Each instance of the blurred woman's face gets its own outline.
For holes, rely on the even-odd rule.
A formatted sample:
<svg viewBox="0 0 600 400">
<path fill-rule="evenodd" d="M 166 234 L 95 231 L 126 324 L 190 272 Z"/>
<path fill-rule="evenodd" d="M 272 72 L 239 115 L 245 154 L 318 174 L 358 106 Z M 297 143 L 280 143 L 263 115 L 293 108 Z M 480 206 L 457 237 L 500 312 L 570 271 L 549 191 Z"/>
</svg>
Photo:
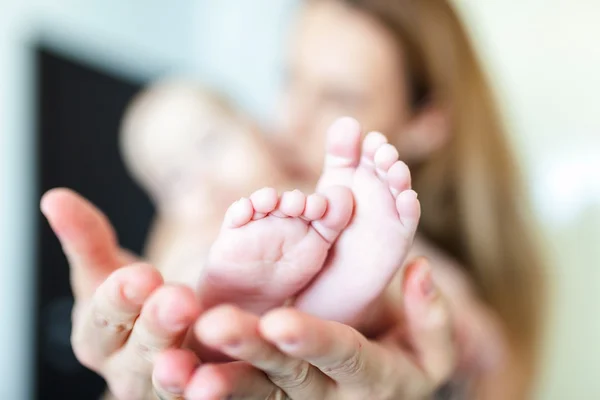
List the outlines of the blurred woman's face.
<svg viewBox="0 0 600 400">
<path fill-rule="evenodd" d="M 291 168 L 308 179 L 315 179 L 320 172 L 324 149 L 324 135 L 328 126 L 338 117 L 346 115 L 358 118 L 365 131 L 376 130 L 389 134 L 399 132 L 406 123 L 410 114 L 402 56 L 392 36 L 373 19 L 337 1 L 308 2 L 302 12 L 289 49 L 287 74 L 279 118 L 281 137 L 285 146 L 294 151 L 286 151 L 286 160 Z"/>
</svg>

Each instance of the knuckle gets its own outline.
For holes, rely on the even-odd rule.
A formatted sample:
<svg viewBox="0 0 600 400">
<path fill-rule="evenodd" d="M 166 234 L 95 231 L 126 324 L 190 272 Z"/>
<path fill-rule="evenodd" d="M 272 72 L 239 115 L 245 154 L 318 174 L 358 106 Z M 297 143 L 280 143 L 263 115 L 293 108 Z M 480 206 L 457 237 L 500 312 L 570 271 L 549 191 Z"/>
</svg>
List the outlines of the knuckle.
<svg viewBox="0 0 600 400">
<path fill-rule="evenodd" d="M 130 337 L 128 341 L 128 346 L 131 346 L 132 353 L 139 359 L 147 363 L 152 363 L 156 355 L 172 345 L 171 341 L 164 338 L 160 338 L 148 331 L 143 325 L 136 326 L 136 329 Z"/>
<path fill-rule="evenodd" d="M 153 362 L 154 357 L 160 350 L 159 348 L 139 341 L 135 341 L 133 345 L 134 354 L 142 360 L 149 362 Z"/>
<path fill-rule="evenodd" d="M 99 329 L 115 334 L 120 334 L 129 331 L 132 327 L 132 323 L 129 321 L 120 320 L 116 318 L 110 313 L 104 312 L 96 308 L 93 313 L 92 319 L 92 323 L 93 327 Z"/>
<path fill-rule="evenodd" d="M 355 351 L 348 357 L 338 363 L 323 369 L 325 373 L 340 374 L 350 377 L 355 376 L 359 374 L 364 371 L 364 361 L 360 353 Z"/>
<path fill-rule="evenodd" d="M 309 363 L 304 362 L 300 362 L 287 370 L 287 371 L 277 376 L 271 376 L 271 379 L 276 382 L 277 385 L 284 388 L 296 388 L 296 389 L 305 387 L 309 385 L 311 381 L 312 369 Z"/>
</svg>

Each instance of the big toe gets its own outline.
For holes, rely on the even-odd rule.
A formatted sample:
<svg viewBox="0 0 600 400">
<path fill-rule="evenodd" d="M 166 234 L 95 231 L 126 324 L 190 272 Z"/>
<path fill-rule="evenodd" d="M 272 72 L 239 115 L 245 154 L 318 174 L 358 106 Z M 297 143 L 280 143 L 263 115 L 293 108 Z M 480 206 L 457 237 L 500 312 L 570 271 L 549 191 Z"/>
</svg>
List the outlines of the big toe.
<svg viewBox="0 0 600 400">
<path fill-rule="evenodd" d="M 322 194 L 327 200 L 327 208 L 325 213 L 322 218 L 312 221 L 312 225 L 317 232 L 326 240 L 330 243 L 333 243 L 350 222 L 353 213 L 354 205 L 354 201 L 352 193 L 350 189 L 342 186 L 331 186 L 323 191 Z"/>
<path fill-rule="evenodd" d="M 361 128 L 359 123 L 355 119 L 348 117 L 342 117 L 335 121 L 327 131 L 325 167 L 355 167 L 359 164 Z"/>
<path fill-rule="evenodd" d="M 326 144 L 326 153 L 324 163 L 324 170 L 318 185 L 319 190 L 329 186 L 338 185 L 351 186 L 353 174 L 360 161 L 360 148 L 361 128 L 359 123 L 355 119 L 348 117 L 343 117 L 335 121 L 327 131 Z"/>
</svg>

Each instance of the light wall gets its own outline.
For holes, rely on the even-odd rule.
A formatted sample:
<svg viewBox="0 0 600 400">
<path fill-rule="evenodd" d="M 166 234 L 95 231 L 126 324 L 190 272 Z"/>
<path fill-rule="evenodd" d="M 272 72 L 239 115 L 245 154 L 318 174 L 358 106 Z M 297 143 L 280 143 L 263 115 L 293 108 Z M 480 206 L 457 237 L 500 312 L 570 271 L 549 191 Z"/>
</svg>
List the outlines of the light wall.
<svg viewBox="0 0 600 400">
<path fill-rule="evenodd" d="M 552 266 L 548 274 L 554 285 L 547 350 L 539 396 L 543 400 L 564 399 L 591 400 L 600 398 L 600 376 L 597 366 L 600 355 L 600 230 L 600 86 L 600 48 L 597 43 L 600 33 L 600 1 L 532 1 L 509 2 L 502 0 L 457 0 L 472 31 L 477 45 L 489 69 L 514 129 L 514 142 L 527 169 L 529 186 L 548 245 L 547 249 Z"/>
</svg>

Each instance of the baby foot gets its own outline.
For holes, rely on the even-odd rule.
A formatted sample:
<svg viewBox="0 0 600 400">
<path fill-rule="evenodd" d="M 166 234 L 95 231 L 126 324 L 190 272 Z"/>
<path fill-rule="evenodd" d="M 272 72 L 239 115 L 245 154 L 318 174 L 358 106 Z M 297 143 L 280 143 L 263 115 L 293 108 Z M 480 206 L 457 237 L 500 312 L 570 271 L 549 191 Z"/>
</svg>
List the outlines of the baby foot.
<svg viewBox="0 0 600 400">
<path fill-rule="evenodd" d="M 225 220 L 218 237 L 209 253 L 207 265 L 199 289 L 202 307 L 206 308 L 223 303 L 233 303 L 249 311 L 260 314 L 282 304 L 305 287 L 321 269 L 331 246 L 348 223 L 352 214 L 353 205 L 352 194 L 346 187 L 328 187 L 320 194 L 306 196 L 299 191 L 286 192 L 279 198 L 275 189 L 267 188 L 257 191 L 248 198 L 243 198 L 232 205 L 226 213 Z"/>
<path fill-rule="evenodd" d="M 355 323 L 368 306 L 376 300 L 402 265 L 411 245 L 420 218 L 420 206 L 415 192 L 410 190 L 411 179 L 408 167 L 398 159 L 398 152 L 381 133 L 369 133 L 364 140 L 361 153 L 360 139 L 361 133 L 358 122 L 350 118 L 341 118 L 328 130 L 325 166 L 317 190 L 325 190 L 333 185 L 342 185 L 352 189 L 355 205 L 353 218 L 331 249 L 329 257 L 318 279 L 298 297 L 295 304 L 300 309 L 322 318 L 330 319 L 349 324 Z"/>
</svg>

